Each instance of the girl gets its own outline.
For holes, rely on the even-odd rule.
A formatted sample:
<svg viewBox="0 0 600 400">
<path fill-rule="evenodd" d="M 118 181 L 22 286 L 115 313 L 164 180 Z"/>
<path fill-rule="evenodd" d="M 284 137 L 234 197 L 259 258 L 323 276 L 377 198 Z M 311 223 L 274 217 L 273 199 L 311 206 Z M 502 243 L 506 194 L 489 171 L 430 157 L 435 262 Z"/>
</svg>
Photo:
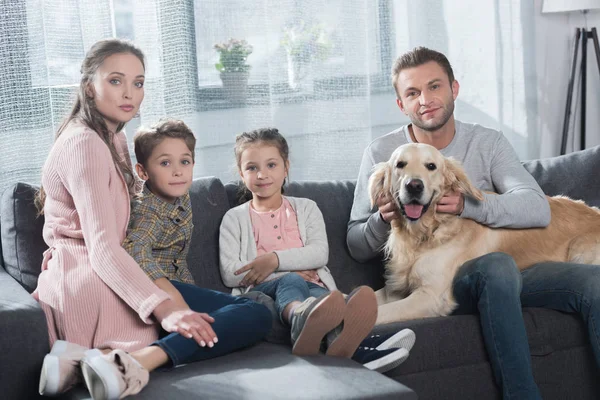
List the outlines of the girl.
<svg viewBox="0 0 600 400">
<path fill-rule="evenodd" d="M 236 139 L 235 153 L 238 170 L 250 200 L 228 211 L 223 219 L 220 230 L 220 267 L 223 280 L 237 294 L 250 291 L 259 291 L 273 297 L 281 321 L 289 325 L 294 355 L 317 355 L 324 335 L 327 343 L 326 355 L 350 357 L 371 369 L 385 371 L 395 367 L 406 359 L 415 339 L 413 331 L 405 330 L 392 336 L 373 336 L 361 343 L 374 325 L 377 314 L 377 303 L 372 289 L 365 286 L 358 287 L 345 299 L 336 288 L 333 278 L 325 265 L 328 258 L 328 245 L 323 217 L 315 202 L 308 199 L 283 196 L 283 186 L 289 170 L 289 152 L 286 140 L 276 129 L 261 129 L 239 135 Z"/>
<path fill-rule="evenodd" d="M 49 247 L 44 255 L 42 269 L 34 295 L 46 314 L 52 351 L 44 358 L 39 389 L 42 395 L 57 395 L 67 390 L 79 381 L 82 373 L 93 399 L 116 399 L 139 392 L 148 383 L 148 372 L 162 365 L 177 363 L 161 347 L 155 322 L 159 322 L 164 331 L 180 334 L 188 339 L 177 341 L 181 346 L 169 353 L 185 359 L 200 348 L 189 344 L 194 340 L 202 346 L 208 332 L 210 350 L 219 346 L 217 337 L 211 326 L 219 316 L 213 313 L 237 302 L 236 297 L 224 295 L 220 305 L 212 310 L 192 310 L 184 303 L 175 301 L 148 278 L 144 272 L 121 246 L 129 220 L 130 201 L 136 190 L 123 127 L 138 111 L 144 96 L 144 58 L 141 51 L 128 42 L 111 39 L 94 44 L 83 61 L 78 96 L 72 112 L 57 133 L 55 141 L 42 172 L 42 186 L 38 198 L 38 206 L 45 215 L 44 238 Z M 256 322 L 253 330 L 236 336 L 242 347 L 261 340 L 271 326 L 270 313 L 264 306 L 249 301 L 242 310 L 231 305 L 229 313 L 252 315 Z M 189 304 L 194 299 L 195 291 L 191 290 Z"/>
</svg>

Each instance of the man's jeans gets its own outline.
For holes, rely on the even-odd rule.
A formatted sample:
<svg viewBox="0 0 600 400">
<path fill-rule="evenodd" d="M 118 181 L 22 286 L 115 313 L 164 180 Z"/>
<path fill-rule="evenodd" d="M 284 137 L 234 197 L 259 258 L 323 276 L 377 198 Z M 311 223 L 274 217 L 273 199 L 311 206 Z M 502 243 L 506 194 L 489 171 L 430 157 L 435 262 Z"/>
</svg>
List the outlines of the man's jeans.
<svg viewBox="0 0 600 400">
<path fill-rule="evenodd" d="M 283 316 L 283 312 L 286 306 L 293 301 L 303 301 L 310 297 L 318 297 L 328 292 L 328 290 L 314 283 L 306 281 L 299 275 L 293 272 L 288 273 L 277 279 L 261 283 L 252 288 L 251 291 L 259 291 L 269 296 L 274 299 L 277 312 L 280 317 L 281 321 L 285 323 Z"/>
<path fill-rule="evenodd" d="M 542 307 L 579 314 L 588 328 L 591 345 L 599 367 L 600 364 L 600 267 L 596 266 L 564 263 L 543 263 L 537 264 L 520 273 L 512 257 L 503 253 L 493 253 L 467 262 L 460 270 L 454 280 L 453 293 L 459 306 L 454 314 L 479 313 L 485 343 L 497 384 L 502 388 L 503 399 L 542 399 L 534 380 L 531 368 L 531 357 L 521 307 Z"/>
<path fill-rule="evenodd" d="M 272 324 L 272 316 L 267 307 L 246 298 L 233 296 L 228 294 L 203 288 L 193 285 L 175 281 L 171 281 L 192 310 L 202 313 L 207 313 L 215 319 L 211 326 L 218 338 L 218 342 L 211 348 L 207 347 L 200 347 L 194 339 L 189 339 L 177 333 L 167 333 L 161 329 L 161 338 L 152 344 L 163 348 L 167 354 L 173 366 L 212 358 L 224 355 L 256 343 L 262 339 L 270 331 Z"/>
</svg>

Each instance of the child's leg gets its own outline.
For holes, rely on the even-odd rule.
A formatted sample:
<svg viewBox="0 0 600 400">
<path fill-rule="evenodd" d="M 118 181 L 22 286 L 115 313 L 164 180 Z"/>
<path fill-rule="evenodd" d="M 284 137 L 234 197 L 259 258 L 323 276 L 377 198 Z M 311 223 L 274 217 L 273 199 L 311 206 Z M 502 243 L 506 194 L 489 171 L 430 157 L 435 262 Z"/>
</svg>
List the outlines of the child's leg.
<svg viewBox="0 0 600 400">
<path fill-rule="evenodd" d="M 355 352 L 361 342 L 369 333 L 374 326 L 377 315 L 377 304 L 376 297 L 372 289 L 366 286 L 362 286 L 352 291 L 346 298 L 346 306 L 344 316 L 343 323 L 334 330 L 328 334 L 328 344 L 327 355 L 346 357 L 351 357 Z"/>
<path fill-rule="evenodd" d="M 291 338 L 293 345 L 293 353 L 297 355 L 312 355 L 318 353 L 323 336 L 342 321 L 345 304 L 340 292 L 331 293 L 323 288 L 305 281 L 302 277 L 294 273 L 289 273 L 276 280 L 257 285 L 253 290 L 258 290 L 274 298 L 278 314 L 283 322 L 289 322 Z M 316 286 L 311 291 L 311 286 Z"/>
<path fill-rule="evenodd" d="M 289 315 L 292 308 L 299 305 L 308 298 L 312 296 L 309 289 L 308 283 L 301 277 L 297 274 L 293 273 L 289 273 L 277 279 L 262 283 L 254 287 L 252 291 L 260 291 L 273 298 L 275 302 L 277 312 L 282 322 L 290 324 Z"/>
<path fill-rule="evenodd" d="M 311 282 L 307 282 L 309 290 L 310 296 L 314 297 L 318 297 L 324 294 L 325 293 L 329 292 L 329 290 L 317 284 Z"/>
<path fill-rule="evenodd" d="M 186 338 L 176 333 L 171 333 L 155 342 L 168 356 L 173 366 L 196 361 L 208 359 L 224 355 L 253 344 L 259 341 L 267 334 L 271 327 L 271 313 L 266 307 L 246 298 L 238 297 L 192 285 L 172 281 L 173 285 L 179 290 L 188 305 L 194 311 L 207 313 L 216 319 L 211 325 L 219 341 L 212 347 L 200 347 L 195 340 Z"/>
</svg>

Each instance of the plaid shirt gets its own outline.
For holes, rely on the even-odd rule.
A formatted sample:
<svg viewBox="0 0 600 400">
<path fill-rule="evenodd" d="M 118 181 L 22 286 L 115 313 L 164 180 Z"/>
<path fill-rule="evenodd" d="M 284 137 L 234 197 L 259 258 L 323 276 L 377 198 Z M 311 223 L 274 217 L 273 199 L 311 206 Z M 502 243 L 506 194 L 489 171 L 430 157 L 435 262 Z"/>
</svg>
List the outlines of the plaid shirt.
<svg viewBox="0 0 600 400">
<path fill-rule="evenodd" d="M 141 199 L 133 203 L 130 221 L 126 238 L 123 246 L 150 278 L 154 280 L 164 277 L 173 280 L 194 284 L 194 280 L 187 266 L 186 258 L 193 228 L 191 203 L 189 194 L 182 196 L 173 204 L 166 202 L 155 195 L 144 185 Z"/>
</svg>

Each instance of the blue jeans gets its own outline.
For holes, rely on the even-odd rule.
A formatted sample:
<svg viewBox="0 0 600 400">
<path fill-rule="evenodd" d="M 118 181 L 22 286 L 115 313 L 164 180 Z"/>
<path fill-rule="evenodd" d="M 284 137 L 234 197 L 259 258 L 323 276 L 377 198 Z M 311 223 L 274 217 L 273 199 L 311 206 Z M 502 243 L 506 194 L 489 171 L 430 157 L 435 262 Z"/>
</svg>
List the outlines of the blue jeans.
<svg viewBox="0 0 600 400">
<path fill-rule="evenodd" d="M 286 274 L 279 278 L 259 284 L 253 287 L 250 291 L 259 291 L 271 297 L 275 302 L 276 309 L 281 321 L 285 323 L 283 316 L 283 312 L 286 306 L 293 301 L 303 301 L 310 297 L 318 297 L 330 291 L 312 282 L 305 281 L 302 277 L 295 273 L 291 272 Z"/>
<path fill-rule="evenodd" d="M 576 312 L 581 316 L 588 329 L 591 343 L 598 365 L 600 364 L 600 267 L 596 266 L 561 263 L 545 263 L 537 264 L 520 273 L 512 257 L 503 253 L 492 253 L 465 263 L 455 278 L 453 292 L 459 306 L 454 314 L 479 313 L 484 340 L 496 382 L 502 389 L 503 399 L 542 399 L 539 390 L 533 378 L 528 340 L 522 315 L 522 307 L 544 307 L 566 312 Z"/>
<path fill-rule="evenodd" d="M 246 298 L 238 297 L 188 284 L 175 281 L 171 281 L 192 310 L 203 313 L 207 313 L 215 319 L 211 326 L 217 336 L 218 341 L 213 348 L 199 346 L 195 340 L 186 338 L 177 333 L 171 333 L 161 330 L 161 338 L 154 343 L 166 352 L 173 366 L 217 357 L 254 344 L 261 340 L 270 331 L 272 324 L 271 314 L 267 307 Z"/>
</svg>

